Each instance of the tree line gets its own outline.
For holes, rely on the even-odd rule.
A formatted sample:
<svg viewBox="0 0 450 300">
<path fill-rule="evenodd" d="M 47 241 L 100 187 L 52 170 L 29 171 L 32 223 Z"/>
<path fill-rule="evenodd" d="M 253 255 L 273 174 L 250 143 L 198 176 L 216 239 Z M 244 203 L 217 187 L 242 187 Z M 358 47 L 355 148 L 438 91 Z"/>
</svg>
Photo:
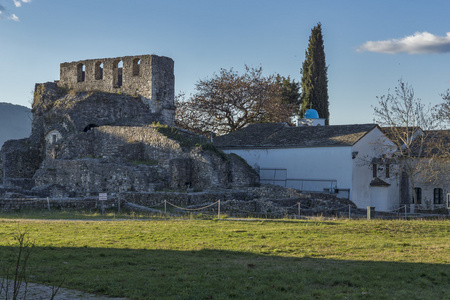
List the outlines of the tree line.
<svg viewBox="0 0 450 300">
<path fill-rule="evenodd" d="M 301 83 L 279 74 L 264 76 L 262 67 L 254 68 L 246 66 L 244 73 L 240 74 L 232 69 L 222 69 L 210 78 L 199 80 L 196 84 L 194 94 L 187 97 L 185 94 L 178 94 L 176 101 L 176 124 L 180 127 L 201 134 L 207 135 L 211 133 L 215 135 L 223 135 L 240 129 L 251 123 L 276 122 L 283 122 L 292 123 L 297 116 L 303 117 L 306 110 L 310 108 L 316 109 L 321 117 L 326 119 L 327 125 L 329 118 L 328 103 L 327 70 L 321 25 L 319 22 L 311 31 L 308 48 L 305 53 L 305 60 L 301 69 L 302 79 Z"/>
<path fill-rule="evenodd" d="M 301 82 L 279 74 L 264 76 L 262 67 L 255 68 L 247 66 L 242 74 L 232 69 L 221 69 L 209 78 L 199 80 L 196 84 L 194 94 L 188 96 L 181 93 L 176 97 L 176 126 L 204 135 L 223 135 L 240 129 L 251 123 L 276 122 L 294 123 L 296 118 L 304 116 L 306 110 L 312 108 L 316 110 L 321 118 L 325 118 L 328 126 L 330 117 L 329 108 L 327 67 L 325 58 L 324 43 L 321 22 L 311 29 L 308 47 L 305 52 L 305 59 L 300 70 Z M 374 108 L 374 114 L 379 125 L 384 126 L 411 127 L 418 126 L 425 130 L 433 127 L 430 122 L 434 124 L 440 123 L 441 127 L 450 126 L 450 89 L 442 95 L 443 103 L 435 107 L 425 109 L 420 99 L 406 103 L 394 103 L 392 99 L 409 98 L 414 98 L 413 89 L 400 79 L 399 86 L 395 88 L 395 93 L 379 97 L 378 106 Z M 422 115 L 420 119 L 417 114 L 414 119 L 408 118 L 406 123 L 401 118 L 401 113 L 411 113 L 412 106 Z M 396 113 L 400 118 L 392 118 Z"/>
</svg>

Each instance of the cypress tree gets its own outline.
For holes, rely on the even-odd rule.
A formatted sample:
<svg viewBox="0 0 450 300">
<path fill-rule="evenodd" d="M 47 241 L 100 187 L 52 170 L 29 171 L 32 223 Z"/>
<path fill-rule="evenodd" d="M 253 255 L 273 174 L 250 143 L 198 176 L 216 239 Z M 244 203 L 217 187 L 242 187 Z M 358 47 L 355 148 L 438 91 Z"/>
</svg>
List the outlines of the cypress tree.
<svg viewBox="0 0 450 300">
<path fill-rule="evenodd" d="M 329 125 L 329 113 L 328 90 L 327 67 L 325 61 L 325 56 L 321 23 L 318 23 L 311 31 L 311 35 L 309 38 L 309 45 L 307 50 L 305 53 L 305 60 L 303 64 L 301 72 L 302 76 L 301 87 L 302 87 L 301 106 L 299 113 L 299 117 L 303 117 L 306 110 L 312 108 L 318 111 L 320 118 L 326 118 L 326 125 Z"/>
</svg>

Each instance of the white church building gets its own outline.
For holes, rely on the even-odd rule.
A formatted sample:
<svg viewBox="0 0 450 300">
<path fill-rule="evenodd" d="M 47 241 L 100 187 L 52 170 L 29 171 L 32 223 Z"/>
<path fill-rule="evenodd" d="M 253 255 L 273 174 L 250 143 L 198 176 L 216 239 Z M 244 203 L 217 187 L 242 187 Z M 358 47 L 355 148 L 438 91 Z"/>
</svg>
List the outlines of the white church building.
<svg viewBox="0 0 450 300">
<path fill-rule="evenodd" d="M 305 115 L 306 119 L 300 120 L 298 126 L 291 126 L 286 123 L 274 123 L 252 124 L 242 129 L 223 136 L 216 137 L 214 143 L 217 147 L 227 153 L 234 153 L 242 157 L 253 167 L 260 172 L 261 183 L 270 183 L 297 189 L 306 192 L 320 192 L 333 193 L 340 197 L 347 198 L 355 203 L 359 208 L 374 207 L 378 211 L 388 211 L 399 207 L 399 183 L 396 165 L 390 163 L 387 153 L 396 147 L 384 134 L 379 126 L 375 124 L 366 124 L 323 126 L 325 120 L 319 119 L 316 110 L 310 110 Z"/>
</svg>

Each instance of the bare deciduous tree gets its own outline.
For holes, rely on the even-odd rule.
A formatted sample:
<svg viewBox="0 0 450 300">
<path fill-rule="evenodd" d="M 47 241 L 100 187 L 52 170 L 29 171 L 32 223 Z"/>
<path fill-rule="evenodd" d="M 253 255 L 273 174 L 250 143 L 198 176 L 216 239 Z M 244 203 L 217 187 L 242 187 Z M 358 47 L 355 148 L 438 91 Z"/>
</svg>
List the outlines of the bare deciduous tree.
<svg viewBox="0 0 450 300">
<path fill-rule="evenodd" d="M 435 166 L 445 159 L 445 154 L 443 153 L 445 142 L 440 132 L 432 131 L 436 128 L 437 120 L 433 115 L 431 105 L 423 105 L 421 98 L 416 98 L 412 87 L 399 79 L 399 85 L 395 87 L 394 92 L 378 97 L 378 107 L 374 107 L 375 121 L 383 128 L 384 133 L 396 144 L 395 158 L 401 165 L 403 172 L 409 182 L 403 183 L 403 186 L 407 185 L 411 186 L 407 193 L 403 193 L 402 198 L 402 203 L 405 204 L 409 203 L 410 192 L 412 194 L 414 203 L 417 203 L 417 196 L 415 192 L 416 182 L 430 182 L 439 178 L 444 170 Z"/>
<path fill-rule="evenodd" d="M 450 127 L 450 90 L 448 90 L 443 94 L 441 94 L 441 95 L 443 99 L 443 103 L 440 104 L 435 107 L 435 117 L 442 122 L 441 127 Z"/>
<path fill-rule="evenodd" d="M 225 134 L 242 128 L 250 123 L 267 122 L 280 122 L 285 121 L 289 122 L 291 117 L 295 114 L 297 107 L 296 101 L 283 101 L 283 88 L 287 84 L 273 75 L 266 77 L 262 75 L 262 68 L 250 68 L 246 66 L 244 75 L 232 70 L 221 69 L 219 74 L 214 74 L 211 79 L 200 80 L 196 85 L 196 93 L 187 99 L 182 95 L 177 97 L 176 121 L 178 126 L 202 134 L 212 132 L 217 135 Z"/>
</svg>

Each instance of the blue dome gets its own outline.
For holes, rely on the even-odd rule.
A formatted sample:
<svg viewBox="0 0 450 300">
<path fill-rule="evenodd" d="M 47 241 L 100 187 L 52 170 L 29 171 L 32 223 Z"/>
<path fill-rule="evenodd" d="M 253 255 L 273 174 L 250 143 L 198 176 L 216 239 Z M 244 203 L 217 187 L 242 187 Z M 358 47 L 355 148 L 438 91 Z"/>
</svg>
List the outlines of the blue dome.
<svg viewBox="0 0 450 300">
<path fill-rule="evenodd" d="M 317 111 L 314 109 L 307 109 L 304 115 L 305 120 L 306 119 L 319 119 L 319 115 Z"/>
</svg>

